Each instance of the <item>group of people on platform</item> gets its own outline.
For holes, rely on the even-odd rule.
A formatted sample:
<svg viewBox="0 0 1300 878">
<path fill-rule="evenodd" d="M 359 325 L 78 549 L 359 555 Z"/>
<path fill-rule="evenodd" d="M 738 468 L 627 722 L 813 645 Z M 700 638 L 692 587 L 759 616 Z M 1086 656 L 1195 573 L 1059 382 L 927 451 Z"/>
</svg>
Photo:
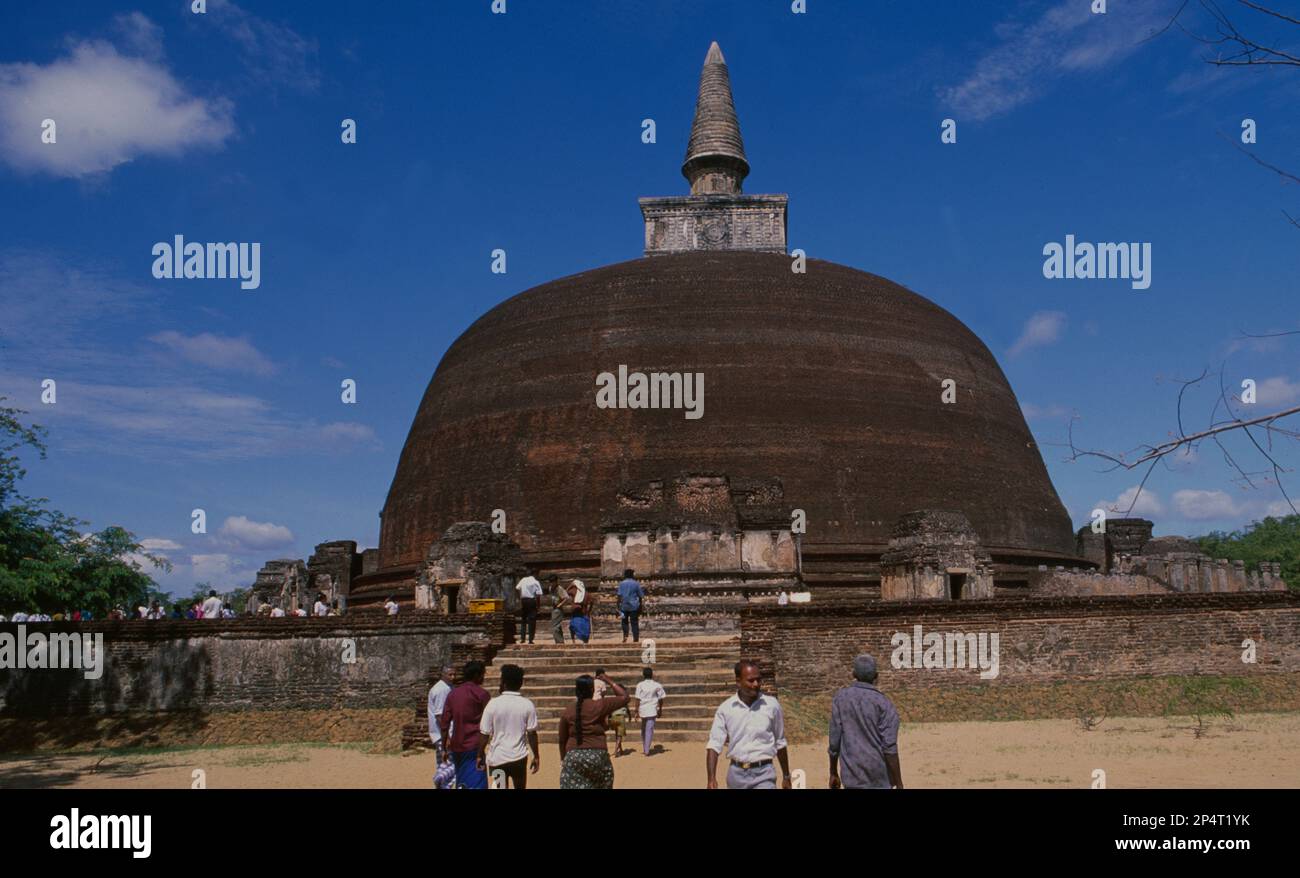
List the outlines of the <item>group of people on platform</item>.
<svg viewBox="0 0 1300 878">
<path fill-rule="evenodd" d="M 553 641 L 557 644 L 565 644 L 564 620 L 569 622 L 569 642 L 588 644 L 592 636 L 592 616 L 595 604 L 595 594 L 579 579 L 574 579 L 567 585 L 560 583 L 556 574 L 549 574 L 546 578 L 548 585 L 546 590 L 531 570 L 514 585 L 520 600 L 520 611 L 517 640 L 521 643 L 534 644 L 538 617 L 542 596 L 549 590 L 552 599 L 551 626 Z M 617 589 L 617 595 L 624 644 L 631 635 L 633 642 L 640 642 L 639 618 L 643 607 L 644 591 L 631 569 L 626 569 Z"/>
<path fill-rule="evenodd" d="M 208 598 L 201 601 L 196 600 L 191 604 L 177 601 L 169 612 L 158 599 L 148 605 L 140 604 L 132 612 L 119 604 L 108 611 L 105 618 L 110 621 L 139 620 L 167 620 L 235 618 L 236 613 L 211 589 Z M 38 612 L 28 613 L 20 611 L 14 613 L 8 621 L 16 622 L 67 621 L 79 622 L 94 621 L 94 614 L 88 610 L 65 611 L 51 615 Z M 0 623 L 7 620 L 0 614 Z"/>
<path fill-rule="evenodd" d="M 297 607 L 286 610 L 279 606 L 268 603 L 260 605 L 255 615 L 264 618 L 276 618 L 295 617 L 299 618 L 314 617 L 325 617 L 342 616 L 342 611 L 337 599 L 328 603 L 324 593 L 318 592 L 315 599 L 310 613 L 304 604 L 300 603 Z"/>
<path fill-rule="evenodd" d="M 132 612 L 121 606 L 113 607 L 106 615 L 108 621 L 141 620 L 205 620 L 238 618 L 235 610 L 219 596 L 215 590 L 209 590 L 207 599 L 175 602 L 169 611 L 160 600 L 153 600 L 148 606 L 141 604 Z M 249 610 L 243 615 L 267 618 L 312 617 L 342 616 L 338 599 L 328 604 L 324 593 L 317 593 L 311 612 L 303 605 L 287 610 L 269 603 L 261 605 L 255 613 Z M 15 612 L 10 619 L 0 614 L 0 622 L 93 621 L 93 614 L 85 609 L 69 612 L 56 613 L 52 616 L 37 612 Z"/>
<path fill-rule="evenodd" d="M 454 668 L 444 666 L 428 697 L 429 735 L 438 756 L 434 787 L 468 789 L 505 788 L 526 789 L 528 774 L 536 774 L 541 766 L 536 705 L 522 694 L 525 672 L 518 664 L 503 665 L 496 698 L 484 688 L 485 664 L 473 660 L 464 666 L 462 683 L 453 687 Z M 575 680 L 575 702 L 564 709 L 558 720 L 561 789 L 613 789 L 614 769 L 606 734 L 615 733 L 616 757 L 624 754 L 622 743 L 631 706 L 641 723 L 642 753 L 652 755 L 655 721 L 662 716 L 667 693 L 648 666 L 632 694 L 601 669 Z M 706 787 L 717 788 L 718 762 L 725 752 L 728 763 L 725 781 L 729 789 L 777 789 L 776 763 L 781 766 L 781 788 L 792 788 L 782 708 L 776 698 L 762 691 L 762 673 L 756 661 L 742 658 L 734 667 L 737 691 L 717 708 L 705 749 Z M 858 655 L 853 664 L 854 683 L 837 691 L 832 702 L 828 744 L 830 788 L 903 788 L 897 745 L 899 716 L 892 702 L 876 687 L 877 665 L 872 655 Z"/>
</svg>

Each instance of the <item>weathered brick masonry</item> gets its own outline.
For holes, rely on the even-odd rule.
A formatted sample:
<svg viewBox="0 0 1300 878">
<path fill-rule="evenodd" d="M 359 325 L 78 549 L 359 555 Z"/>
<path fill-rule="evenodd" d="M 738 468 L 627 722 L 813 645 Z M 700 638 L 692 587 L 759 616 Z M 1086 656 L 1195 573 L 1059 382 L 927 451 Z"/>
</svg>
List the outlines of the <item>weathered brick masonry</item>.
<svg viewBox="0 0 1300 878">
<path fill-rule="evenodd" d="M 489 661 L 505 640 L 504 616 L 412 614 L 395 617 L 369 616 L 333 618 L 27 624 L 28 633 L 103 633 L 106 658 L 102 679 L 88 681 L 81 670 L 0 670 L 0 715 L 37 716 L 104 714 L 136 711 L 367 708 L 408 707 L 427 692 L 431 670 L 445 663 L 460 665 L 472 658 Z M 347 640 L 355 643 L 355 663 L 345 663 L 343 659 Z M 17 633 L 17 624 L 0 624 L 0 632 Z"/>
<path fill-rule="evenodd" d="M 748 608 L 741 613 L 741 654 L 758 659 L 766 676 L 782 689 L 801 692 L 827 692 L 850 681 L 852 658 L 865 651 L 877 657 L 882 685 L 889 687 L 944 687 L 1126 677 L 1210 674 L 1242 676 L 1300 671 L 1300 597 L 1287 593 L 1243 593 L 997 600 L 974 602 L 917 602 L 850 606 L 826 604 Z M 919 623 L 925 633 L 998 633 L 1000 644 L 1000 667 L 997 679 L 981 680 L 976 669 L 893 669 L 891 639 L 897 631 L 911 635 Z M 1257 643 L 1257 662 L 1251 665 L 1242 661 L 1242 642 L 1249 637 Z"/>
</svg>

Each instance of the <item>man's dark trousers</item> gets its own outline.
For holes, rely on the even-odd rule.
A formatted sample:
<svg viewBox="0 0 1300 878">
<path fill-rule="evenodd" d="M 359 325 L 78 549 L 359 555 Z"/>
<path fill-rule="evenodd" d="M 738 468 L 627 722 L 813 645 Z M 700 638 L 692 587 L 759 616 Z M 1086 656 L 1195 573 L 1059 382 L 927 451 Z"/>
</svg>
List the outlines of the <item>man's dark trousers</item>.
<svg viewBox="0 0 1300 878">
<path fill-rule="evenodd" d="M 533 643 L 535 638 L 538 607 L 538 600 L 534 598 L 523 598 L 521 602 L 521 620 L 519 636 L 520 642 Z"/>
<path fill-rule="evenodd" d="M 640 610 L 634 611 L 623 611 L 621 620 L 623 636 L 626 639 L 629 633 L 629 627 L 634 640 L 639 642 L 639 620 Z"/>
</svg>

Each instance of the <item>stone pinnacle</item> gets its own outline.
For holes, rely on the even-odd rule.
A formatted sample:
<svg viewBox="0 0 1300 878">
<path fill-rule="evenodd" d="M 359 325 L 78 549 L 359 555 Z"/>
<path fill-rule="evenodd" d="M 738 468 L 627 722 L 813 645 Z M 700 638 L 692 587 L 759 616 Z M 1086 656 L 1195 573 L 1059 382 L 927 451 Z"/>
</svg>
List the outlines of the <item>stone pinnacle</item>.
<svg viewBox="0 0 1300 878">
<path fill-rule="evenodd" d="M 682 173 L 691 182 L 691 195 L 724 194 L 740 194 L 742 182 L 749 170 L 732 95 L 728 71 L 721 49 L 715 40 L 709 48 L 701 74 L 696 108 Z"/>
</svg>

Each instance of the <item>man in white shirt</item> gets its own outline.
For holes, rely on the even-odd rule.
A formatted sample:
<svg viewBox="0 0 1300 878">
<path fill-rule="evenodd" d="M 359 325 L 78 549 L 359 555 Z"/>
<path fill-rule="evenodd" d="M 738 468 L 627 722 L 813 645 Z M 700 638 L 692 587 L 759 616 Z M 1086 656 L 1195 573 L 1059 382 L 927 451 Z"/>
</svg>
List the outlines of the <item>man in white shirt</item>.
<svg viewBox="0 0 1300 878">
<path fill-rule="evenodd" d="M 270 615 L 273 618 L 282 618 L 286 616 L 285 611 L 280 607 L 277 606 L 272 608 Z"/>
<path fill-rule="evenodd" d="M 540 598 L 543 592 L 541 584 L 532 574 L 531 569 L 527 575 L 519 580 L 515 586 L 520 598 L 520 623 L 517 640 L 521 643 L 525 642 L 532 644 L 535 638 L 537 614 Z"/>
<path fill-rule="evenodd" d="M 208 598 L 202 603 L 202 614 L 204 619 L 219 619 L 221 615 L 222 602 L 214 590 L 210 590 Z"/>
<path fill-rule="evenodd" d="M 653 669 L 646 666 L 643 670 L 643 679 L 637 686 L 634 693 L 638 703 L 638 715 L 641 721 L 642 730 L 643 754 L 648 757 L 651 752 L 654 727 L 656 719 L 662 715 L 663 705 L 666 694 L 664 689 L 653 677 Z"/>
<path fill-rule="evenodd" d="M 294 608 L 293 614 L 295 617 L 304 618 L 308 616 L 307 610 L 300 604 L 295 610 Z"/>
<path fill-rule="evenodd" d="M 324 617 L 329 615 L 329 606 L 325 603 L 323 594 L 318 592 L 313 609 L 313 615 L 319 617 Z"/>
<path fill-rule="evenodd" d="M 783 774 L 782 787 L 789 790 L 792 786 L 784 730 L 783 712 L 776 699 L 761 693 L 762 675 L 755 661 L 744 659 L 736 663 L 737 694 L 724 701 L 716 711 L 706 751 L 707 785 L 709 789 L 717 789 L 716 772 L 717 762 L 725 745 L 730 763 L 727 776 L 728 789 L 776 789 L 776 773 L 772 764 L 774 758 L 779 761 Z"/>
<path fill-rule="evenodd" d="M 384 608 L 389 616 L 394 616 L 398 614 L 399 606 L 391 596 L 389 596 L 384 604 Z"/>
<path fill-rule="evenodd" d="M 511 663 L 501 668 L 501 693 L 485 706 L 479 725 L 480 738 L 478 762 L 481 771 L 485 766 L 492 787 L 505 789 L 505 779 L 511 781 L 515 789 L 525 789 L 527 782 L 527 759 L 530 748 L 532 753 L 531 773 L 535 774 L 539 771 L 538 718 L 534 704 L 520 694 L 524 676 L 524 669 Z"/>
<path fill-rule="evenodd" d="M 427 700 L 429 735 L 431 741 L 434 746 L 440 761 L 442 760 L 442 738 L 439 720 L 444 709 L 447 697 L 451 690 L 454 677 L 454 669 L 448 665 L 441 668 L 439 680 L 431 687 Z"/>
</svg>

